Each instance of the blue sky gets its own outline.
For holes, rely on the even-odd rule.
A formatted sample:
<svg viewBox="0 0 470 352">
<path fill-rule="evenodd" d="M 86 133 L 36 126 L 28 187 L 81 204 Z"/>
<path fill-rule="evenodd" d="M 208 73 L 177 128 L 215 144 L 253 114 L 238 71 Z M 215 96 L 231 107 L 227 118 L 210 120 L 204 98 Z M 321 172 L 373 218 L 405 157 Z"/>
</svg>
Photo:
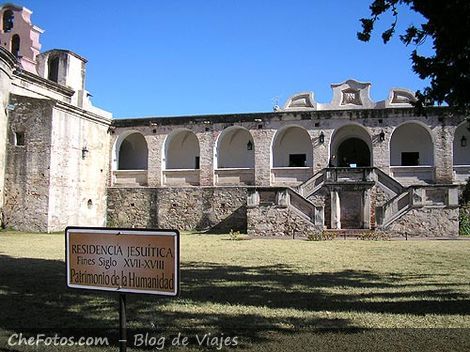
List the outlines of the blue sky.
<svg viewBox="0 0 470 352">
<path fill-rule="evenodd" d="M 360 28 L 359 18 L 368 16 L 369 0 L 346 1 L 284 0 L 150 0 L 121 1 L 95 0 L 65 1 L 61 0 L 31 1 L 18 3 L 33 10 L 32 22 L 46 31 L 41 37 L 42 51 L 57 48 L 71 50 L 87 58 L 87 88 L 93 95 L 94 104 L 112 112 L 117 117 L 167 116 L 271 111 L 277 99 L 282 106 L 287 98 L 296 92 L 313 91 L 318 102 L 329 102 L 332 96 L 330 85 L 350 78 L 372 82 L 372 100 L 384 100 L 392 87 L 404 87 L 414 90 L 423 88 L 425 83 L 412 72 L 409 56 L 413 47 L 406 48 L 396 38 L 386 45 L 382 43 L 378 32 L 371 42 L 365 43 L 356 40 L 356 33 Z M 417 15 L 408 11 L 400 11 L 399 29 L 421 20 Z M 390 22 L 385 17 L 380 24 L 384 26 Z"/>
</svg>

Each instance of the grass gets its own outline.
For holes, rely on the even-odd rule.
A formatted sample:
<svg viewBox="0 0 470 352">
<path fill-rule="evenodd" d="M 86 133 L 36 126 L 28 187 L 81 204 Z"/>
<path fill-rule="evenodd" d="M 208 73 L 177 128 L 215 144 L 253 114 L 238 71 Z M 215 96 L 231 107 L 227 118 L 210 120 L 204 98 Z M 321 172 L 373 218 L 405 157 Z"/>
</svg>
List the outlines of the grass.
<svg viewBox="0 0 470 352">
<path fill-rule="evenodd" d="M 354 351 L 371 350 L 394 351 L 400 350 L 461 351 L 470 350 L 470 241 L 326 241 L 260 240 L 231 241 L 228 235 L 184 234 L 181 239 L 181 296 L 175 300 L 139 295 L 128 295 L 128 325 L 132 332 L 147 330 L 154 336 L 166 337 L 165 351 L 178 331 L 192 339 L 189 347 L 172 349 L 188 351 L 198 349 L 194 336 L 209 333 L 213 336 L 238 337 L 238 349 L 260 351 L 349 350 Z M 38 329 L 54 332 L 68 329 L 114 333 L 117 325 L 117 298 L 111 294 L 65 289 L 64 239 L 62 235 L 0 233 L 0 337 L 0 351 L 11 351 L 5 344 L 10 332 L 25 331 L 31 334 Z M 115 351 L 114 346 L 109 349 L 68 347 L 56 350 Z M 39 349 L 20 346 L 13 351 L 35 351 Z M 215 346 L 206 349 L 216 350 Z"/>
</svg>

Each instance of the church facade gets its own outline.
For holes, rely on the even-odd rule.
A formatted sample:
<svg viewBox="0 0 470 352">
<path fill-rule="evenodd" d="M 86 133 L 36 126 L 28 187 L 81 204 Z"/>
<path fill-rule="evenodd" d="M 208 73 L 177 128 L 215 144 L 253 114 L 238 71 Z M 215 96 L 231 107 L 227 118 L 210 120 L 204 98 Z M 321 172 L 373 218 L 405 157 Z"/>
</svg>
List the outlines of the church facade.
<svg viewBox="0 0 470 352">
<path fill-rule="evenodd" d="M 459 189 L 470 175 L 470 120 L 445 107 L 428 108 L 425 116 L 418 116 L 412 105 L 415 96 L 408 89 L 393 88 L 383 101 L 375 102 L 370 99 L 371 84 L 352 80 L 332 85 L 333 98 L 330 103 L 318 103 L 311 92 L 294 94 L 284 105 L 266 113 L 123 119 L 113 119 L 110 113 L 93 106 L 85 87 L 86 60 L 69 50 L 52 50 L 41 53 L 39 39 L 42 30 L 31 23 L 29 9 L 5 4 L 1 9 L 0 88 L 2 107 L 0 111 L 0 190 L 4 226 L 27 231 L 61 231 L 68 225 L 177 228 L 181 230 L 242 231 L 257 236 L 304 236 L 312 232 L 352 230 L 385 232 L 395 236 L 456 236 L 458 232 L 459 210 L 458 205 Z"/>
</svg>

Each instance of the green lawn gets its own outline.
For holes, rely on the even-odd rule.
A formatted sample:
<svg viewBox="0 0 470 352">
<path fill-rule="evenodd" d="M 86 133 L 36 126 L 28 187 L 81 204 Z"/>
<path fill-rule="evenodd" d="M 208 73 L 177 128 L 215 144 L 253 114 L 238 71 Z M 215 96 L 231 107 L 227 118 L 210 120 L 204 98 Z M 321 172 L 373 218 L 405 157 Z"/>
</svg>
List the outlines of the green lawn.
<svg viewBox="0 0 470 352">
<path fill-rule="evenodd" d="M 314 242 L 295 240 L 254 240 L 230 241 L 228 236 L 186 234 L 181 237 L 181 296 L 175 300 L 138 295 L 128 296 L 128 317 L 131 334 L 148 329 L 153 336 L 166 337 L 165 351 L 172 338 L 179 332 L 191 338 L 190 348 L 179 348 L 186 351 L 197 349 L 196 334 L 237 338 L 238 349 L 258 351 L 335 351 L 340 350 L 363 351 L 399 351 L 403 350 L 454 351 L 470 350 L 470 241 L 375 241 L 343 240 Z M 86 332 L 107 329 L 114 332 L 117 325 L 117 299 L 111 294 L 79 291 L 65 288 L 64 235 L 26 234 L 2 232 L 0 236 L 0 336 L 0 351 L 36 351 L 41 349 L 22 346 L 8 347 L 6 343 L 10 332 L 24 331 L 33 335 L 38 327 L 51 333 L 63 329 L 82 329 Z M 69 351 L 92 351 L 117 350 L 115 345 L 109 349 L 68 347 L 52 350 Z"/>
</svg>

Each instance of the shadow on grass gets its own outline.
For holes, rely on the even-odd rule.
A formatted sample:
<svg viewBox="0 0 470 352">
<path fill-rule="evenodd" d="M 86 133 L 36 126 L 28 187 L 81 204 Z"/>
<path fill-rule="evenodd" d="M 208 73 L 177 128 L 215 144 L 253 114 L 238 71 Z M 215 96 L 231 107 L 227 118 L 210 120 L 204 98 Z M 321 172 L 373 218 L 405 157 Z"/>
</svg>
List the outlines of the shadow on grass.
<svg viewBox="0 0 470 352">
<path fill-rule="evenodd" d="M 396 274 L 384 277 L 371 272 L 347 270 L 333 273 L 302 274 L 284 265 L 253 267 L 227 266 L 211 263 L 187 262 L 182 264 L 181 275 L 181 297 L 176 299 L 156 298 L 152 296 L 130 295 L 128 299 L 128 315 L 130 328 L 150 329 L 156 332 L 198 334 L 209 332 L 241 335 L 251 343 L 270 342 L 277 337 L 272 334 L 291 334 L 306 328 L 332 332 L 337 329 L 358 330 L 354 323 L 347 319 L 338 319 L 333 312 L 425 314 L 470 314 L 470 301 L 459 293 L 459 285 L 442 284 L 442 289 L 436 289 L 440 284 L 428 283 L 433 278 L 420 275 L 409 276 Z M 116 295 L 105 293 L 67 289 L 65 285 L 65 264 L 61 261 L 9 257 L 0 254 L 0 329 L 12 331 L 19 329 L 23 331 L 41 329 L 109 329 L 115 332 L 118 319 Z M 301 312 L 329 311 L 333 313 L 330 318 L 312 318 Z M 270 309 L 296 309 L 300 314 L 273 313 L 263 314 L 257 312 Z M 368 294 L 353 294 L 355 288 L 367 288 Z M 205 308 L 206 303 L 220 306 Z M 166 308 L 170 303 L 175 303 L 170 310 Z M 330 288 L 339 293 L 331 293 Z M 431 290 L 426 285 L 433 286 Z"/>
</svg>

